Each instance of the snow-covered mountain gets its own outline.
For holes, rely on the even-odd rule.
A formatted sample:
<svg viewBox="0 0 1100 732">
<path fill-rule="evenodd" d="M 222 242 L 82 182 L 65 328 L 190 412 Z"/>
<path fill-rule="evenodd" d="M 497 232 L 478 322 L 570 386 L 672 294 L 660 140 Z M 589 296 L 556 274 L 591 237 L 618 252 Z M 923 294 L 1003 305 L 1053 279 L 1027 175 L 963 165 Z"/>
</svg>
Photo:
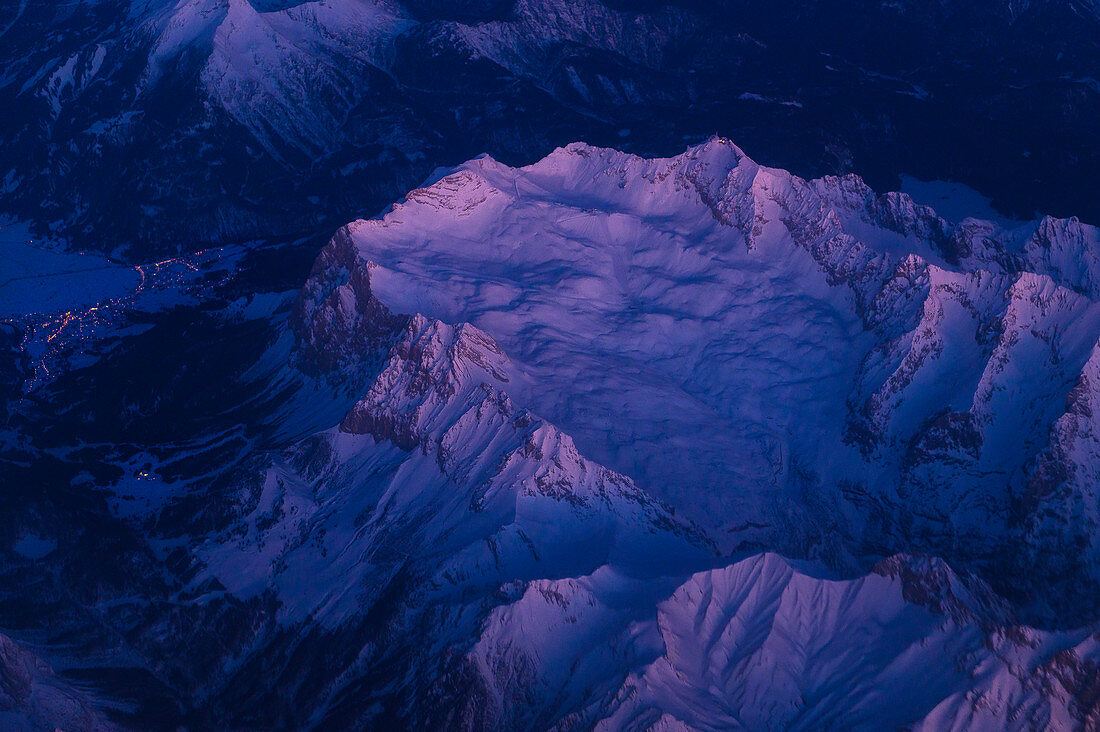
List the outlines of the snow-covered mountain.
<svg viewBox="0 0 1100 732">
<path fill-rule="evenodd" d="M 519 169 L 483 156 L 436 176 L 378 217 L 344 226 L 320 252 L 305 286 L 290 299 L 256 297 L 220 283 L 221 309 L 188 327 L 197 344 L 214 343 L 216 368 L 196 354 L 148 410 L 75 403 L 63 420 L 39 415 L 59 395 L 144 358 L 180 328 L 105 336 L 103 353 L 15 404 L 2 470 L 16 490 L 0 524 L 0 627 L 59 669 L 46 685 L 104 708 L 121 727 L 704 730 L 731 729 L 1090 729 L 1100 723 L 1097 522 L 1096 345 L 1100 340 L 1095 229 L 1071 219 L 1013 225 L 969 219 L 950 223 L 901 193 L 877 195 L 855 176 L 809 180 L 755 163 L 730 141 L 717 137 L 672 158 L 650 159 L 575 143 Z M 236 350 L 239 338 L 259 338 L 267 348 L 254 363 Z M 197 258 L 186 269 L 200 283 L 212 279 Z M 63 720 L 50 706 L 33 719 Z M 45 468 L 59 479 L 30 481 Z"/>
<path fill-rule="evenodd" d="M 414 191 L 381 217 L 348 225 L 323 251 L 292 315 L 298 369 L 362 394 L 336 427 L 304 441 L 269 471 L 252 512 L 200 552 L 208 573 L 237 596 L 273 591 L 281 623 L 343 627 L 363 613 L 385 616 L 385 632 L 343 657 L 339 682 L 309 705 L 326 725 L 496 729 L 1088 728 L 1097 723 L 1096 563 L 1090 415 L 1084 406 L 1100 323 L 1092 289 L 1097 231 L 1073 221 L 1045 220 L 1008 229 L 972 218 L 953 225 L 901 194 L 876 195 L 855 177 L 809 181 L 758 165 L 727 140 L 715 139 L 674 158 L 650 160 L 578 143 L 520 170 L 480 157 Z M 290 655 L 280 655 L 276 666 L 292 674 Z M 272 668 L 269 651 L 249 668 Z"/>
<path fill-rule="evenodd" d="M 575 144 L 519 170 L 482 157 L 414 193 L 381 218 L 349 225 L 333 246 L 354 247 L 360 264 L 342 263 L 393 309 L 474 324 L 493 337 L 517 364 L 506 391 L 574 436 L 582 450 L 628 476 L 699 524 L 726 550 L 764 545 L 846 566 L 865 554 L 922 550 L 989 574 L 993 584 L 1048 618 L 1067 610 L 1091 620 L 1098 586 L 1096 448 L 1089 418 L 1100 322 L 1097 301 L 1098 231 L 1073 220 L 1044 220 L 1010 229 L 971 218 L 953 226 L 902 194 L 876 195 L 855 177 L 806 180 L 755 164 L 731 143 L 717 139 L 673 159 L 650 160 Z M 346 335 L 332 340 L 335 348 L 360 341 Z"/>
<path fill-rule="evenodd" d="M 1034 217 L 1035 210 L 1100 222 L 1095 172 L 1100 161 L 1100 11 L 1092 0 L 309 0 L 11 0 L 0 7 L 0 728 L 27 729 L 1100 729 L 1100 231 L 1074 218 Z M 893 190 L 902 173 L 908 190 L 961 181 L 995 200 L 996 221 L 926 207 Z M 759 165 L 717 131 L 787 172 Z"/>
<path fill-rule="evenodd" d="M 252 622 L 253 639 L 215 682 L 208 714 L 240 724 L 491 729 L 1087 728 L 1097 723 L 1096 563 L 1081 516 L 1060 521 L 1056 509 L 1097 504 L 1075 472 L 1093 469 L 1087 456 L 1048 458 L 1071 414 L 1078 429 L 1090 420 L 1065 400 L 1086 382 L 1096 333 L 1085 252 L 1069 250 L 1097 233 L 1074 222 L 1043 221 L 1007 230 L 971 219 L 953 226 L 900 194 L 877 196 L 856 178 L 809 181 L 757 165 L 727 140 L 716 139 L 674 158 L 654 160 L 573 144 L 522 170 L 481 157 L 415 191 L 382 217 L 346 226 L 322 252 L 290 318 L 297 343 L 290 368 L 356 395 L 337 424 L 289 447 L 241 497 L 241 515 L 198 543 L 188 587 L 262 606 L 273 627 Z M 1060 460 L 1066 480 L 1025 510 L 1017 502 L 1045 461 Z M 1007 567 L 995 558 L 1011 551 L 1019 565 Z"/>
</svg>

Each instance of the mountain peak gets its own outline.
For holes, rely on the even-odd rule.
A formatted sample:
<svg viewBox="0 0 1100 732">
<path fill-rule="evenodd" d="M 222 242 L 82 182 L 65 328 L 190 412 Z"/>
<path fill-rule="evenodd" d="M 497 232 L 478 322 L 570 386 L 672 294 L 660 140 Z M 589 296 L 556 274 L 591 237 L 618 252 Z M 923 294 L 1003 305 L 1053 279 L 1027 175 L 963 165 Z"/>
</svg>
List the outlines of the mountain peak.
<svg viewBox="0 0 1100 732">
<path fill-rule="evenodd" d="M 579 449 L 716 533 L 726 550 L 763 541 L 798 555 L 833 518 L 798 519 L 803 535 L 788 532 L 790 505 L 808 489 L 845 515 L 845 495 L 868 496 L 891 507 L 897 526 L 864 526 L 867 541 L 934 554 L 947 549 L 910 526 L 915 505 L 935 505 L 934 524 L 945 520 L 976 542 L 1006 542 L 1018 531 L 1017 500 L 1044 446 L 1100 334 L 1100 306 L 1080 289 L 1100 271 L 1087 252 L 1096 231 L 1077 222 L 1039 224 L 1051 243 L 1026 249 L 1035 228 L 979 227 L 973 219 L 954 226 L 903 194 L 877 195 L 855 176 L 805 181 L 784 171 L 760 167 L 730 142 L 716 138 L 672 158 L 649 159 L 582 144 L 567 145 L 531 166 L 515 168 L 481 157 L 413 193 L 378 221 L 354 224 L 339 235 L 305 292 L 336 292 L 319 284 L 369 278 L 370 297 L 329 298 L 331 312 L 352 301 L 369 314 L 375 299 L 389 310 L 473 326 L 468 339 L 432 330 L 442 340 L 439 385 L 455 384 L 466 370 L 542 415 L 575 440 Z M 973 551 L 949 552 L 949 561 L 985 563 L 976 543 Z M 374 318 L 322 318 L 353 330 Z M 340 336 L 325 347 L 342 353 L 356 338 Z M 935 499 L 922 498 L 920 484 L 943 484 Z M 807 407 L 797 421 L 782 406 L 792 402 Z M 989 529 L 990 511 L 1000 519 L 999 535 Z M 1100 581 L 1086 571 L 1079 588 Z M 975 506 L 968 510 L 949 510 L 958 500 Z"/>
</svg>

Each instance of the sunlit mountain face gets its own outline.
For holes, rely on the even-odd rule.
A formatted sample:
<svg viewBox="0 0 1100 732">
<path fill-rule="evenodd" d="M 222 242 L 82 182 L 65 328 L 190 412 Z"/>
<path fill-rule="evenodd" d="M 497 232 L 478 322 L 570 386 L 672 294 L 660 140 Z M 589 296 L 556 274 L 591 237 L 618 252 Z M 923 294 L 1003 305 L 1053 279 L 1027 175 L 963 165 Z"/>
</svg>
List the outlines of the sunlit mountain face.
<svg viewBox="0 0 1100 732">
<path fill-rule="evenodd" d="M 15 2 L 0 12 L 0 729 L 32 730 L 323 729 L 572 730 L 885 729 L 1094 729 L 1100 726 L 1100 201 L 1094 178 L 1100 152 L 1100 14 L 1091 2 L 728 2 L 595 0 L 171 0 Z"/>
</svg>

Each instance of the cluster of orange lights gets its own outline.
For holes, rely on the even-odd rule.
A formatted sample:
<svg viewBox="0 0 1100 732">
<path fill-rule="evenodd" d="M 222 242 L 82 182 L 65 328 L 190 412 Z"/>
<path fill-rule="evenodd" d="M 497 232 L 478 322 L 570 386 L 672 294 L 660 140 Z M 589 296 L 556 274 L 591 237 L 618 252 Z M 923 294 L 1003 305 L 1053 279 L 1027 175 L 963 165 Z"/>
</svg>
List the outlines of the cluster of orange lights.
<svg viewBox="0 0 1100 732">
<path fill-rule="evenodd" d="M 68 310 L 49 315 L 43 322 L 41 314 L 32 314 L 26 318 L 4 320 L 15 325 L 23 324 L 33 326 L 25 329 L 23 347 L 27 347 L 34 338 L 35 329 L 45 333 L 44 341 L 49 347 L 36 364 L 35 376 L 28 388 L 33 387 L 33 382 L 52 375 L 47 363 L 58 348 L 64 347 L 66 340 L 62 338 L 74 323 L 78 332 L 83 331 L 85 326 L 101 324 L 102 319 L 123 311 L 126 302 L 132 300 L 149 286 L 149 278 L 158 275 L 163 267 L 179 265 L 193 272 L 201 272 L 200 267 L 185 258 L 171 258 L 132 267 L 140 278 L 133 291 L 121 297 L 99 302 L 82 310 Z M 194 254 L 202 256 L 206 249 Z"/>
</svg>

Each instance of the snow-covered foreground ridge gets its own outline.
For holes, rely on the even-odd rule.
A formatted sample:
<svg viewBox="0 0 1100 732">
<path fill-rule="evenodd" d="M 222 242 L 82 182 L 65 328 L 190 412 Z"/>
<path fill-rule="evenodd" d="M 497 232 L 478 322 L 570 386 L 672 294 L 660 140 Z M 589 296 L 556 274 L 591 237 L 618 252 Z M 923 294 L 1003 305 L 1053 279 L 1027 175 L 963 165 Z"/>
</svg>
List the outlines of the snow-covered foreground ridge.
<svg viewBox="0 0 1100 732">
<path fill-rule="evenodd" d="M 1088 260 L 1097 233 L 1073 222 L 1048 221 L 1012 232 L 971 220 L 953 228 L 901 195 L 875 196 L 854 178 L 808 182 L 754 164 L 729 142 L 715 140 L 674 159 L 646 160 L 575 144 L 519 171 L 479 158 L 411 195 L 380 219 L 349 225 L 322 252 L 294 313 L 298 367 L 360 395 L 338 425 L 301 442 L 271 468 L 241 522 L 203 545 L 196 585 L 273 602 L 279 629 L 231 665 L 223 695 L 251 722 L 482 729 L 1091 728 L 1098 723 L 1099 640 L 1088 605 L 1096 596 L 1091 368 L 1098 327 Z M 248 678 L 275 679 L 295 706 L 266 702 Z M 1077 630 L 1040 630 L 1024 624 L 1026 618 Z"/>
</svg>

